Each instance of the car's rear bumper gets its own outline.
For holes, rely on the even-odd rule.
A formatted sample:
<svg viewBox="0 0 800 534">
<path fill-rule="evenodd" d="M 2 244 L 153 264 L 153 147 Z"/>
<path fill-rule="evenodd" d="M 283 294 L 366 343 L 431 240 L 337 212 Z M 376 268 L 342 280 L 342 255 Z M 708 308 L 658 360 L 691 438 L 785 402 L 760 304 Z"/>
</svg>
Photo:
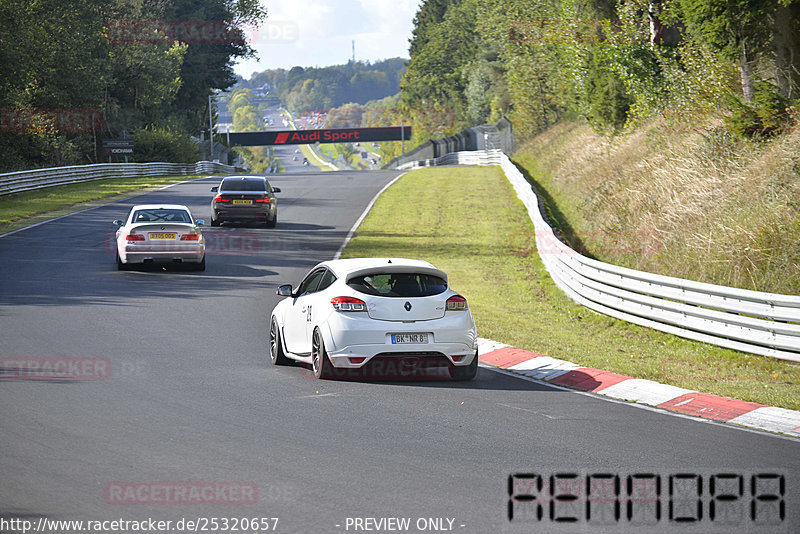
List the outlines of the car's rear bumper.
<svg viewBox="0 0 800 534">
<path fill-rule="evenodd" d="M 356 368 L 367 366 L 374 357 L 407 359 L 411 358 L 424 362 L 443 357 L 453 366 L 469 365 L 473 360 L 477 347 L 477 333 L 470 313 L 456 312 L 439 319 L 409 323 L 355 318 L 350 315 L 337 313 L 327 322 L 328 330 L 325 334 L 328 357 L 335 368 Z M 392 334 L 427 333 L 427 343 L 392 343 Z"/>
<path fill-rule="evenodd" d="M 123 263 L 128 264 L 136 264 L 148 262 L 173 262 L 178 261 L 192 263 L 200 263 L 205 256 L 205 246 L 181 245 L 166 250 L 162 249 L 154 249 L 144 250 L 146 247 L 130 250 L 134 247 L 128 246 L 120 252 L 120 258 Z"/>
<path fill-rule="evenodd" d="M 415 346 L 363 345 L 346 347 L 343 351 L 334 353 L 328 352 L 329 359 L 335 368 L 359 368 L 375 364 L 374 360 L 387 361 L 393 359 L 406 362 L 413 361 L 424 367 L 465 366 L 471 364 L 476 351 L 466 345 L 458 344 L 428 344 Z"/>
<path fill-rule="evenodd" d="M 272 216 L 272 208 L 250 207 L 246 207 L 244 208 L 237 208 L 213 209 L 213 215 L 214 219 L 219 220 L 233 221 L 240 220 L 256 220 L 268 218 Z"/>
</svg>

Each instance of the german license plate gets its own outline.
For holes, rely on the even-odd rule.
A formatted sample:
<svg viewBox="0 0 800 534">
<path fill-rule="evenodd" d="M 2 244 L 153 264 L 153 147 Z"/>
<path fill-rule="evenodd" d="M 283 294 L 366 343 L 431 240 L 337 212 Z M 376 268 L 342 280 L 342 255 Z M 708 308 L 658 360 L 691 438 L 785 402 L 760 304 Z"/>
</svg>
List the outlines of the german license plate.
<svg viewBox="0 0 800 534">
<path fill-rule="evenodd" d="M 252 200 L 233 200 L 233 204 L 238 205 L 250 205 L 252 204 Z"/>
<path fill-rule="evenodd" d="M 149 233 L 149 238 L 152 239 L 176 239 L 176 233 Z"/>
<path fill-rule="evenodd" d="M 428 334 L 424 333 L 415 333 L 411 334 L 392 334 L 391 336 L 392 344 L 424 344 L 428 343 Z"/>
</svg>

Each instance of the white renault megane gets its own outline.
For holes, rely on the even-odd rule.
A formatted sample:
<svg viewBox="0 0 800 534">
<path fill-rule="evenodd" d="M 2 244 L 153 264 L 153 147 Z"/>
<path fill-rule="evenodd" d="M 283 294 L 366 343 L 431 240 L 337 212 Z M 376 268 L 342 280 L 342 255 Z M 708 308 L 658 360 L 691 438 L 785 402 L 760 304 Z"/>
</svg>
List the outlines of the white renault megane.
<svg viewBox="0 0 800 534">
<path fill-rule="evenodd" d="M 278 366 L 294 360 L 311 364 L 316 378 L 352 376 L 353 369 L 372 370 L 371 376 L 422 376 L 418 371 L 446 368 L 455 380 L 469 380 L 475 377 L 478 364 L 476 327 L 465 298 L 449 288 L 446 274 L 429 263 L 420 260 L 363 258 L 326 261 L 319 264 L 308 273 L 295 290 L 289 285 L 280 285 L 276 294 L 287 297 L 276 305 L 271 314 L 269 337 L 271 361 Z"/>
</svg>

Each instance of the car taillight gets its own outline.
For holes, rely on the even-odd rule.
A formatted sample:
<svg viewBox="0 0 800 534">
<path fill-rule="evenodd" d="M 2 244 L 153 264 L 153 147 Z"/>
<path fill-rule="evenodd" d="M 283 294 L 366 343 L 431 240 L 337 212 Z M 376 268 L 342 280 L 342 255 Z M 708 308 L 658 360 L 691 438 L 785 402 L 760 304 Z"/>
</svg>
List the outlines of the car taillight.
<svg viewBox="0 0 800 534">
<path fill-rule="evenodd" d="M 270 203 L 271 201 L 271 199 L 270 198 L 267 198 L 263 199 L 256 199 L 255 202 L 258 203 Z"/>
<path fill-rule="evenodd" d="M 334 297 L 331 301 L 332 306 L 333 304 L 334 309 L 340 312 L 360 312 L 367 311 L 366 303 L 358 298 L 343 296 L 338 297 Z"/>
<path fill-rule="evenodd" d="M 183 241 L 198 241 L 200 236 L 199 234 L 183 234 L 185 235 L 181 235 L 180 240 Z"/>
<path fill-rule="evenodd" d="M 218 196 L 214 198 L 215 203 L 227 202 L 230 202 L 230 199 L 222 198 L 221 196 Z"/>
<path fill-rule="evenodd" d="M 467 310 L 468 308 L 467 300 L 463 297 L 459 295 L 455 295 L 446 300 L 446 311 L 454 311 Z"/>
<path fill-rule="evenodd" d="M 126 236 L 126 240 L 130 242 L 131 241 L 145 241 L 145 239 L 144 235 L 140 234 L 129 234 Z"/>
</svg>

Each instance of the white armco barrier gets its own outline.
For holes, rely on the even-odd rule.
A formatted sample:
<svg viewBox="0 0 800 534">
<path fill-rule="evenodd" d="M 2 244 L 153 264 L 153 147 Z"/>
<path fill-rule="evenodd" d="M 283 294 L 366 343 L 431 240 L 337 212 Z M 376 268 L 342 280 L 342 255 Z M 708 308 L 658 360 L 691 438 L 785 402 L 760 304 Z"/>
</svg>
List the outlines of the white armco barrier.
<svg viewBox="0 0 800 534">
<path fill-rule="evenodd" d="M 539 200 L 530 184 L 506 155 L 499 151 L 453 152 L 437 159 L 406 163 L 404 169 L 433 165 L 463 164 L 494 165 L 499 164 L 525 206 L 534 225 L 537 248 L 542 261 L 555 283 L 575 301 L 595 311 L 630 322 L 687 338 L 745 352 L 800 362 L 800 296 L 768 293 L 721 286 L 638 271 L 605 263 L 583 256 L 559 240 L 540 210 Z"/>
<path fill-rule="evenodd" d="M 73 183 L 120 177 L 209 174 L 224 173 L 234 173 L 240 170 L 235 167 L 214 162 L 202 161 L 193 164 L 170 163 L 112 163 L 50 168 L 0 174 L 0 196 L 12 193 L 20 192 Z"/>
</svg>

